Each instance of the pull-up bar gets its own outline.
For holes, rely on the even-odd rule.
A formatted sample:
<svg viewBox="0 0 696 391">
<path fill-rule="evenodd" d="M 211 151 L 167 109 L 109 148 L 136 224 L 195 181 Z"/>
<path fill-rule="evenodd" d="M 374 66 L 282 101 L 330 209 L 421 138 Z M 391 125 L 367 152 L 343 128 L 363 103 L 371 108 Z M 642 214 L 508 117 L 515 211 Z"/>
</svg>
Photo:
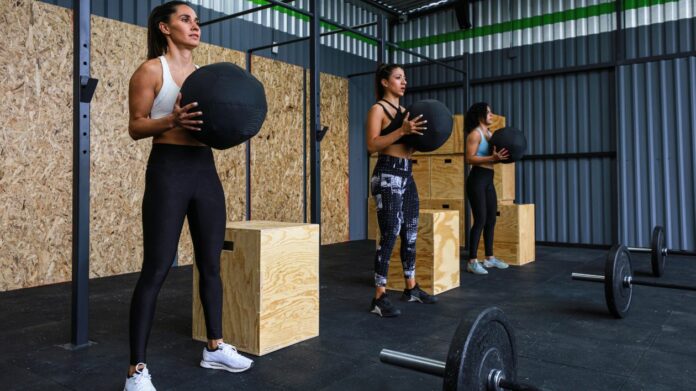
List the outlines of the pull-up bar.
<svg viewBox="0 0 696 391">
<path fill-rule="evenodd" d="M 321 36 L 330 33 L 350 32 L 351 33 L 377 43 L 382 40 L 369 34 L 362 32 L 356 29 L 367 26 L 360 25 L 351 27 L 343 25 L 322 17 L 318 17 L 321 22 L 338 27 L 338 30 L 321 34 Z M 440 61 L 421 54 L 409 49 L 402 48 L 398 44 L 384 40 L 384 44 L 392 48 L 414 56 L 462 74 L 466 74 L 466 71 L 457 68 Z M 266 0 L 269 4 L 250 10 L 241 12 L 248 13 L 254 10 L 259 10 L 277 5 L 277 6 L 285 8 L 306 16 L 313 17 L 312 13 L 277 0 Z M 279 44 L 267 45 L 251 49 L 252 51 L 270 48 L 276 46 L 300 42 L 310 37 L 303 37 L 284 42 Z M 200 24 L 201 26 L 210 24 L 216 21 L 226 19 L 231 15 Z"/>
<path fill-rule="evenodd" d="M 248 52 L 252 52 L 271 48 L 305 41 L 310 39 L 310 37 L 306 36 L 277 43 L 259 46 L 253 48 L 247 49 Z M 337 30 L 326 32 L 320 34 L 321 37 L 332 35 L 347 31 L 346 29 L 340 28 Z M 356 29 L 373 26 L 377 24 L 376 20 L 375 22 L 370 22 L 350 27 L 353 29 Z"/>
<path fill-rule="evenodd" d="M 261 6 L 257 7 L 231 14 L 204 22 L 200 23 L 198 27 L 202 27 L 213 24 L 223 21 L 236 18 L 242 16 L 264 10 L 276 6 L 273 4 L 268 4 Z M 289 3 L 295 0 L 284 0 L 285 2 Z"/>
</svg>

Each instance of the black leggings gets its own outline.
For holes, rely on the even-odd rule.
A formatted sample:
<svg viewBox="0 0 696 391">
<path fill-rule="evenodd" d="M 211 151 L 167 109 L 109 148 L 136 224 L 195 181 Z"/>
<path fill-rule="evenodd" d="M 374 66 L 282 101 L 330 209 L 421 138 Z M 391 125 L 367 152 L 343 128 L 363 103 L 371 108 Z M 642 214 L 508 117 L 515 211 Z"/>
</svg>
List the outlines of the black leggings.
<svg viewBox="0 0 696 391">
<path fill-rule="evenodd" d="M 146 360 L 146 348 L 155 311 L 157 296 L 175 257 L 184 220 L 187 216 L 194 249 L 196 266 L 198 267 L 200 293 L 206 324 L 208 339 L 221 339 L 222 285 L 220 275 L 220 256 L 224 241 L 226 214 L 224 193 L 215 166 L 212 152 L 209 147 L 184 146 L 167 144 L 153 144 L 146 172 L 145 190 L 142 207 L 144 255 L 142 270 L 133 294 L 130 311 L 130 364 L 135 365 Z"/>
<path fill-rule="evenodd" d="M 490 169 L 474 166 L 471 170 L 466 183 L 466 190 L 473 216 L 473 225 L 470 231 L 469 242 L 469 259 L 476 259 L 481 232 L 483 230 L 485 249 L 485 256 L 493 256 L 493 247 L 494 229 L 496 221 L 497 207 L 497 197 L 493 181 L 494 171 Z"/>
</svg>

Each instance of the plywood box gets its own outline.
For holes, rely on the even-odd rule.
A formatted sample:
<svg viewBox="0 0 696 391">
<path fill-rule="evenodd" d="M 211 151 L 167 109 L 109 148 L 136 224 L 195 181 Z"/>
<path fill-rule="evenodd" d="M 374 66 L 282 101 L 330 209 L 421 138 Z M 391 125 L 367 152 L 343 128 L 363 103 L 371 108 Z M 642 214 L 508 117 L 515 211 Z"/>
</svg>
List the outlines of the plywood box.
<svg viewBox="0 0 696 391">
<path fill-rule="evenodd" d="M 378 225 L 376 211 L 376 206 L 374 197 L 370 195 L 367 200 L 368 208 L 368 212 L 367 220 L 368 224 L 367 231 L 367 239 L 373 239 L 377 238 L 378 232 Z"/>
<path fill-rule="evenodd" d="M 462 247 L 466 241 L 465 238 L 466 233 L 464 229 L 465 219 L 466 205 L 463 199 L 431 199 L 429 202 L 429 208 L 432 209 L 453 210 L 458 211 L 459 221 L 459 228 L 460 242 Z"/>
<path fill-rule="evenodd" d="M 428 199 L 431 195 L 431 158 L 427 156 L 414 156 L 412 160 L 412 175 L 417 187 L 418 193 L 420 199 Z"/>
<path fill-rule="evenodd" d="M 377 159 L 378 158 L 376 154 L 374 155 L 369 157 L 369 163 L 368 182 L 368 190 L 369 192 L 371 178 L 373 174 L 374 169 L 376 165 Z"/>
<path fill-rule="evenodd" d="M 430 190 L 431 198 L 436 199 L 463 199 L 464 195 L 464 155 L 437 155 L 431 156 L 431 185 Z"/>
<path fill-rule="evenodd" d="M 493 118 L 492 123 L 489 127 L 490 131 L 494 132 L 495 131 L 506 127 L 506 119 L 504 116 L 496 115 L 498 114 L 493 114 Z"/>
<path fill-rule="evenodd" d="M 459 217 L 457 211 L 421 209 L 419 216 L 418 237 L 416 243 L 416 280 L 422 289 L 430 294 L 435 295 L 460 286 L 459 238 Z M 400 256 L 401 239 L 398 238 L 391 255 L 388 278 L 387 289 L 398 290 L 404 290 L 405 284 Z"/>
<path fill-rule="evenodd" d="M 508 164 L 494 164 L 494 185 L 499 203 L 504 204 L 512 204 L 515 199 L 515 163 Z"/>
<path fill-rule="evenodd" d="M 465 144 L 464 121 L 464 115 L 457 114 L 453 116 L 454 122 L 453 130 L 451 138 L 452 142 L 452 153 L 465 153 Z"/>
<path fill-rule="evenodd" d="M 223 283 L 223 338 L 241 351 L 259 356 L 319 335 L 319 225 L 263 221 L 228 222 L 225 237 L 227 251 L 223 250 L 221 258 L 221 275 Z M 198 290 L 198 271 L 194 267 L 193 292 L 193 338 L 202 341 L 207 339 L 204 317 Z"/>
<path fill-rule="evenodd" d="M 509 205 L 499 204 L 494 237 L 494 255 L 512 265 L 521 265 L 535 261 L 535 233 L 534 204 L 515 204 Z M 477 256 L 480 260 L 484 258 L 484 248 L 483 237 L 481 237 L 478 250 Z"/>
</svg>

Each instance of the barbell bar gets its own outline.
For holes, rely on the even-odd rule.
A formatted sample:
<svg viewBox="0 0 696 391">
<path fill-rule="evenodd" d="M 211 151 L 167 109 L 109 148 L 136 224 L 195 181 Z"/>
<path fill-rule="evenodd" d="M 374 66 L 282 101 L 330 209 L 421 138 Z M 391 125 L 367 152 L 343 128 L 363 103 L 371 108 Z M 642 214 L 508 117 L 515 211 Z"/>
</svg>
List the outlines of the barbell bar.
<svg viewBox="0 0 696 391">
<path fill-rule="evenodd" d="M 443 391 L 500 391 L 504 390 L 525 391 L 540 391 L 538 387 L 516 381 L 517 371 L 516 341 L 512 327 L 501 309 L 495 307 L 489 307 L 480 313 L 470 327 L 463 319 L 454 334 L 449 349 L 446 362 L 387 349 L 382 349 L 379 356 L 381 362 L 437 376 L 443 377 Z"/>
<path fill-rule="evenodd" d="M 603 283 L 605 288 L 605 299 L 609 310 L 616 318 L 624 318 L 629 311 L 632 298 L 632 291 L 633 285 L 649 286 L 663 288 L 692 291 L 696 291 L 696 287 L 669 283 L 664 283 L 648 280 L 637 279 L 633 277 L 630 255 L 628 248 L 622 245 L 618 244 L 609 249 L 605 262 L 605 275 L 599 275 L 579 273 L 572 273 L 572 279 L 582 281 Z"/>
<path fill-rule="evenodd" d="M 665 267 L 667 255 L 679 255 L 694 256 L 696 253 L 687 251 L 670 249 L 666 247 L 665 229 L 661 226 L 654 226 L 651 237 L 651 248 L 635 247 L 626 247 L 630 252 L 643 253 L 651 253 L 651 266 L 653 275 L 659 277 L 663 275 Z"/>
</svg>

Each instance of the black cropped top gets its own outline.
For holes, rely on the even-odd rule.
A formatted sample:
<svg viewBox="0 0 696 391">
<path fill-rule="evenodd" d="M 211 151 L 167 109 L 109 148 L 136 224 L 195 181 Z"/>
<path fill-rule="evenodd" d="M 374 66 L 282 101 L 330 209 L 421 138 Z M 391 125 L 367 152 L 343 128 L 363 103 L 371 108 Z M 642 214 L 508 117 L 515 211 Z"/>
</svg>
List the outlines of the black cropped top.
<svg viewBox="0 0 696 391">
<path fill-rule="evenodd" d="M 397 107 L 385 100 L 382 100 L 396 110 L 396 115 L 392 116 L 386 108 L 379 102 L 376 103 L 381 106 L 387 116 L 391 121 L 385 128 L 380 131 L 380 136 L 384 136 L 393 132 L 401 127 L 403 123 L 405 116 L 406 111 L 402 112 L 399 107 Z M 404 144 L 403 138 L 401 138 L 392 144 Z"/>
</svg>

